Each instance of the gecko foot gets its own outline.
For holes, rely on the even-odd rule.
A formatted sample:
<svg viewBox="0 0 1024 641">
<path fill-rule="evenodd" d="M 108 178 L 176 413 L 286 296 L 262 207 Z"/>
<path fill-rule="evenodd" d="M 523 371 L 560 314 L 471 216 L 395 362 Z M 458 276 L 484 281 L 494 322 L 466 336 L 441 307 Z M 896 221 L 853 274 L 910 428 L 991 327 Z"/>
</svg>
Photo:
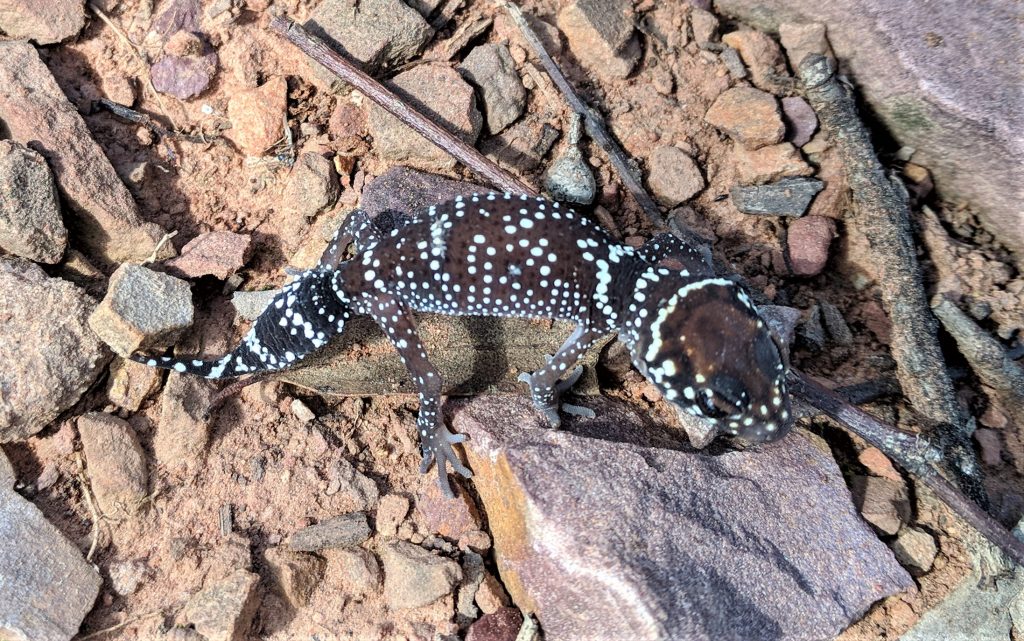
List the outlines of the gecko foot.
<svg viewBox="0 0 1024 641">
<path fill-rule="evenodd" d="M 568 414 L 589 418 L 593 418 L 597 415 L 589 408 L 560 402 L 561 396 L 570 389 L 579 380 L 583 372 L 583 366 L 577 366 L 566 379 L 556 382 L 551 391 L 535 386 L 534 379 L 537 373 L 532 374 L 524 372 L 519 375 L 518 380 L 525 383 L 529 386 L 535 407 L 550 428 L 557 429 L 562 421 L 558 412 L 563 411 Z"/>
<path fill-rule="evenodd" d="M 467 437 L 463 434 L 451 434 L 446 427 L 442 426 L 425 439 L 423 446 L 423 456 L 420 466 L 420 473 L 426 473 L 432 464 L 436 465 L 438 476 L 438 483 L 444 496 L 448 498 L 454 498 L 454 493 L 451 488 L 447 473 L 447 463 L 451 464 L 453 471 L 465 478 L 472 478 L 473 474 L 468 468 L 464 466 L 453 450 L 452 445 L 464 442 Z"/>
</svg>

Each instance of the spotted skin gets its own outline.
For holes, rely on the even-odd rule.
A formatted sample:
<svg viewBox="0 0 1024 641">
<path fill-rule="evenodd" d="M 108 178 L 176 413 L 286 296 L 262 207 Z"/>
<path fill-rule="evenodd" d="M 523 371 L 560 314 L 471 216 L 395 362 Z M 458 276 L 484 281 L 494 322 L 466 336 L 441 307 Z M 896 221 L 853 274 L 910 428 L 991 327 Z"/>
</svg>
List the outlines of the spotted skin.
<svg viewBox="0 0 1024 641">
<path fill-rule="evenodd" d="M 273 301 L 238 348 L 215 362 L 139 357 L 135 360 L 214 378 L 234 376 L 293 365 L 341 330 L 350 313 L 371 315 L 396 348 L 417 387 L 421 403 L 417 424 L 423 450 L 423 470 L 436 463 L 442 490 L 451 496 L 445 464 L 464 476 L 471 476 L 450 448 L 463 437 L 449 433 L 440 415 L 442 382 L 416 332 L 413 312 L 553 319 L 573 322 L 577 329 L 539 371 L 522 374 L 538 411 L 553 428 L 559 426 L 559 411 L 587 415 L 591 410 L 563 404 L 560 399 L 580 375 L 579 360 L 599 337 L 616 331 L 631 353 L 634 364 L 679 409 L 706 418 L 730 433 L 758 443 L 780 437 L 792 424 L 784 380 L 786 367 L 773 337 L 740 286 L 714 276 L 708 255 L 669 234 L 658 235 L 637 249 L 618 243 L 588 218 L 556 203 L 520 195 L 491 193 L 459 197 L 411 216 L 380 223 L 358 210 L 335 235 L 316 268 L 303 274 Z"/>
</svg>

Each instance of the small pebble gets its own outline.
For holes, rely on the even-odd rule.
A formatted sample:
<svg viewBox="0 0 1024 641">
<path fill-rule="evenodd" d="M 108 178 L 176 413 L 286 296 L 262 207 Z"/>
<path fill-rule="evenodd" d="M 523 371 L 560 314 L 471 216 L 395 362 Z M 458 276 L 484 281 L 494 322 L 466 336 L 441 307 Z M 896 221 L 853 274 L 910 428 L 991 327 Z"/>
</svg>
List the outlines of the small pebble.
<svg viewBox="0 0 1024 641">
<path fill-rule="evenodd" d="M 809 216 L 793 221 L 789 226 L 786 243 L 790 264 L 794 275 L 808 277 L 817 275 L 823 271 L 829 258 L 829 249 L 836 234 L 835 222 L 831 219 L 817 216 Z"/>
<path fill-rule="evenodd" d="M 815 112 L 803 98 L 798 96 L 781 98 L 783 117 L 786 127 L 786 140 L 790 142 L 797 147 L 802 147 L 810 141 L 817 129 L 818 123 Z"/>
<path fill-rule="evenodd" d="M 290 408 L 294 416 L 299 419 L 303 423 L 307 423 L 316 419 L 316 414 L 301 400 L 296 398 L 292 400 Z"/>
</svg>

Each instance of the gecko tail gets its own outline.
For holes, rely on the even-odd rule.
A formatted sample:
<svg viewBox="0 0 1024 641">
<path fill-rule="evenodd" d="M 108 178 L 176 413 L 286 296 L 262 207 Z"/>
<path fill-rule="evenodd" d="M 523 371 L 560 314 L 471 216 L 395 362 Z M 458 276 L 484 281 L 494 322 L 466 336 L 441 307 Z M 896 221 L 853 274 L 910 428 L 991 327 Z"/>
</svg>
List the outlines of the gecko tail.
<svg viewBox="0 0 1024 641">
<path fill-rule="evenodd" d="M 232 352 L 212 361 L 193 358 L 161 357 L 133 354 L 131 360 L 151 366 L 200 376 L 210 379 L 234 378 L 245 375 L 284 369 L 293 366 L 328 343 L 331 338 L 340 333 L 351 314 L 347 298 L 336 286 L 335 272 L 331 270 L 315 269 L 303 273 L 293 282 L 282 289 L 270 302 L 241 342 Z"/>
</svg>

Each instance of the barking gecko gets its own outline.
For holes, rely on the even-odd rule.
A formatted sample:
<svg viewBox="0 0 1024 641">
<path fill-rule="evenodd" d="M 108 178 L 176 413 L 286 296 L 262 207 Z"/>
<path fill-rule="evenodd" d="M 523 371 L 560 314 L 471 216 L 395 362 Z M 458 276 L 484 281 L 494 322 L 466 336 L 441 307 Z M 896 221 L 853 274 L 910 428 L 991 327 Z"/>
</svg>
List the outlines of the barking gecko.
<svg viewBox="0 0 1024 641">
<path fill-rule="evenodd" d="M 659 234 L 637 249 L 619 243 L 590 219 L 558 203 L 522 195 L 491 193 L 458 197 L 412 216 L 373 220 L 362 210 L 354 211 L 334 237 L 316 267 L 301 274 L 275 296 L 234 351 L 216 360 L 132 355 L 137 362 L 215 379 L 279 370 L 297 364 L 341 332 L 352 314 L 370 315 L 396 348 L 419 392 L 420 410 L 416 421 L 423 454 L 421 472 L 435 463 L 443 492 L 451 497 L 446 464 L 466 478 L 471 476 L 451 448 L 465 437 L 448 431 L 440 413 L 442 381 L 417 334 L 412 312 L 554 319 L 575 322 L 575 331 L 539 371 L 519 375 L 529 388 L 536 409 L 551 428 L 560 426 L 560 411 L 593 417 L 591 410 L 560 402 L 582 373 L 579 358 L 603 335 L 615 332 L 628 349 L 634 366 L 675 406 L 749 442 L 779 439 L 792 426 L 789 399 L 785 387 L 786 364 L 772 334 L 742 288 L 731 280 L 716 277 L 706 254 L 670 234 Z"/>
</svg>

